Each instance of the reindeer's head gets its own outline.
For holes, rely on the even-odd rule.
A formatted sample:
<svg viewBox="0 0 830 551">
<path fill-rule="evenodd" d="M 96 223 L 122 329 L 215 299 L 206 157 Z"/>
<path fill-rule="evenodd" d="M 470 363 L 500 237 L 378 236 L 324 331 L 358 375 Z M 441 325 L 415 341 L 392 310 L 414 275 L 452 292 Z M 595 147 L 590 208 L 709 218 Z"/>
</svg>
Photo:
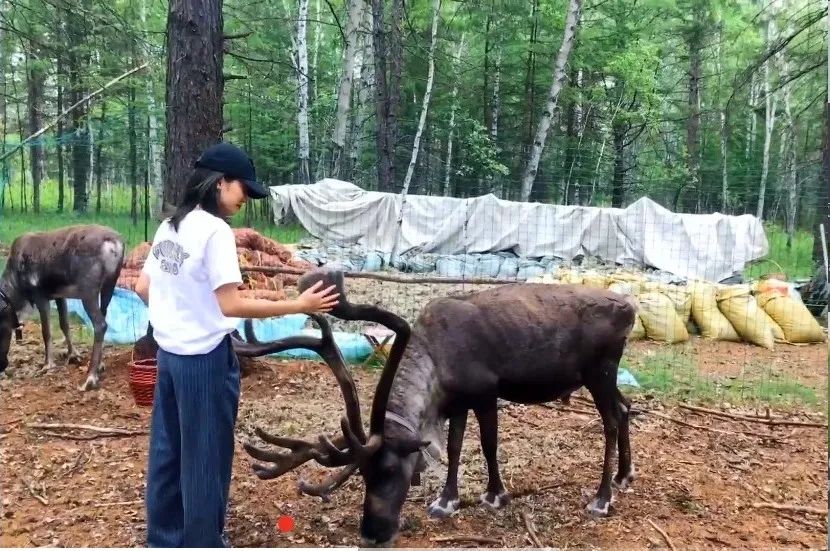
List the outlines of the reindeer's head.
<svg viewBox="0 0 830 551">
<path fill-rule="evenodd" d="M 22 331 L 14 304 L 7 293 L 0 287 L 0 373 L 4 372 L 8 366 L 8 355 L 10 347 L 12 332 L 18 341 L 22 339 Z"/>
<path fill-rule="evenodd" d="M 349 304 L 346 299 L 342 273 L 328 270 L 315 270 L 302 277 L 297 284 L 300 291 L 308 288 L 319 280 L 323 280 L 325 288 L 335 283 L 340 294 L 339 305 L 330 313 L 340 319 L 373 321 L 384 325 L 396 333 L 395 339 L 375 392 L 371 411 L 369 437 L 364 432 L 356 388 L 334 339 L 329 325 L 322 316 L 312 316 L 321 327 L 322 339 L 302 336 L 253 345 L 237 342 L 234 347 L 239 355 L 259 355 L 299 347 L 315 350 L 328 364 L 338 381 L 346 405 L 346 414 L 341 420 L 342 437 L 331 440 L 322 434 L 316 443 L 271 435 L 260 429 L 256 429 L 258 436 L 267 442 L 286 448 L 292 452 L 274 452 L 246 444 L 245 449 L 253 458 L 274 463 L 273 465 L 253 464 L 256 475 L 262 479 L 276 478 L 312 459 L 327 467 L 342 467 L 339 472 L 316 486 L 301 480 L 300 491 L 328 500 L 328 496 L 347 481 L 358 470 L 366 483 L 361 526 L 363 544 L 374 545 L 390 543 L 398 533 L 400 514 L 420 457 L 419 451 L 428 444 L 414 437 L 384 435 L 386 407 L 397 368 L 410 337 L 410 327 L 404 320 L 376 306 Z"/>
</svg>

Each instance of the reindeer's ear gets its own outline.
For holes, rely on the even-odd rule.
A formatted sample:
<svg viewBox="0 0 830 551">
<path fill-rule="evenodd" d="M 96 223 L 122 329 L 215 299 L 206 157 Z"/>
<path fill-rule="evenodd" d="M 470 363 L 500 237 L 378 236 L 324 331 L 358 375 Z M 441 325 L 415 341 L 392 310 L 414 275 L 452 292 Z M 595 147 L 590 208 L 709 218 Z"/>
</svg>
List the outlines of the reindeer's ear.
<svg viewBox="0 0 830 551">
<path fill-rule="evenodd" d="M 428 441 L 422 441 L 414 439 L 408 439 L 406 440 L 396 440 L 392 441 L 388 444 L 393 450 L 402 455 L 406 455 L 417 452 L 426 447 L 431 443 Z"/>
</svg>

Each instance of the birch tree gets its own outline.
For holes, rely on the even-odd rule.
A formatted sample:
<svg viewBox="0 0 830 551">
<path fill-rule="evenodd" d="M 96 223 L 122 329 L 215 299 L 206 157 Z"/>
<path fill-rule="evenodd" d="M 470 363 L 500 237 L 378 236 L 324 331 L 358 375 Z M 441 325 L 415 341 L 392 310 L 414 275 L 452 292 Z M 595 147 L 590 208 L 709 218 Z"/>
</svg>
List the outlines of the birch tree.
<svg viewBox="0 0 830 551">
<path fill-rule="evenodd" d="M 335 178 L 340 178 L 341 168 L 341 159 L 345 145 L 347 126 L 349 118 L 352 91 L 359 40 L 358 32 L 361 20 L 364 14 L 364 5 L 363 0 L 349 0 L 348 17 L 345 33 L 346 41 L 342 61 L 340 83 L 338 91 L 335 123 L 331 138 L 332 146 L 330 175 Z M 360 63 L 362 68 L 363 60 L 361 56 Z"/>
<path fill-rule="evenodd" d="M 458 102 L 457 98 L 458 92 L 458 80 L 456 79 L 453 84 L 451 104 L 450 117 L 448 124 L 448 132 L 446 166 L 444 179 L 443 196 L 450 196 L 451 192 L 451 182 L 453 151 L 453 136 L 455 128 L 455 117 L 458 106 Z M 458 74 L 459 65 L 464 46 L 465 35 L 462 33 L 453 61 L 453 74 Z"/>
<path fill-rule="evenodd" d="M 557 105 L 558 99 L 566 77 L 566 66 L 574 41 L 576 31 L 580 20 L 582 4 L 581 0 L 570 0 L 566 18 L 562 43 L 555 61 L 553 73 L 553 78 L 546 106 L 538 123 L 530 154 L 522 178 L 520 201 L 528 201 L 530 196 L 537 172 L 539 163 L 549 131 L 552 117 Z"/>
<path fill-rule="evenodd" d="M 433 0 L 433 13 L 431 37 L 431 41 L 429 55 L 428 75 L 425 93 L 423 97 L 420 117 L 414 141 L 411 158 L 408 167 L 403 184 L 402 194 L 404 201 L 411 182 L 418 156 L 421 138 L 425 126 L 432 90 L 434 80 L 435 54 L 438 20 L 440 11 L 441 0 Z"/>
<path fill-rule="evenodd" d="M 298 107 L 297 118 L 299 138 L 298 158 L 299 164 L 299 178 L 301 184 L 310 184 L 310 150 L 309 127 L 308 82 L 308 58 L 307 35 L 308 11 L 308 0 L 299 0 L 299 7 L 296 36 L 297 58 L 296 70 L 298 82 L 298 96 L 297 103 Z"/>
<path fill-rule="evenodd" d="M 770 160 L 770 149 L 772 138 L 772 134 L 776 120 L 775 113 L 777 108 L 778 96 L 771 88 L 771 76 L 770 66 L 775 58 L 769 58 L 764 61 L 763 75 L 764 83 L 763 81 L 765 101 L 765 128 L 761 179 L 759 187 L 756 217 L 760 219 L 764 218 L 764 212 L 766 191 Z M 766 25 L 766 39 L 767 44 L 771 43 L 774 39 L 775 31 L 774 15 L 768 15 Z"/>
</svg>

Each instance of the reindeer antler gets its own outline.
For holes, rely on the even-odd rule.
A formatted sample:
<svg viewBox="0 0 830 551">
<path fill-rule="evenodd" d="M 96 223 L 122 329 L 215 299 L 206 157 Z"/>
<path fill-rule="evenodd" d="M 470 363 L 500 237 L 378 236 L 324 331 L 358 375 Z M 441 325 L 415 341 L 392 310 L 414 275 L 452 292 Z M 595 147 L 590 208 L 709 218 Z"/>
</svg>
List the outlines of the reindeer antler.
<svg viewBox="0 0 830 551">
<path fill-rule="evenodd" d="M 328 500 L 328 496 L 343 484 L 361 466 L 365 466 L 370 457 L 381 447 L 385 412 L 394 376 L 410 336 L 410 328 L 404 319 L 373 305 L 351 305 L 346 299 L 342 272 L 325 269 L 308 272 L 298 280 L 298 287 L 301 292 L 322 279 L 324 288 L 334 284 L 340 294 L 339 303 L 330 313 L 340 319 L 373 321 L 382 324 L 397 334 L 383 371 L 373 401 L 370 420 L 370 437 L 366 438 L 360 414 L 359 400 L 354 382 L 335 342 L 328 322 L 321 315 L 310 315 L 321 328 L 322 338 L 296 336 L 261 344 L 253 333 L 252 323 L 246 321 L 245 332 L 249 342 L 235 341 L 234 347 L 238 354 L 257 356 L 295 348 L 307 348 L 315 351 L 323 358 L 337 379 L 346 407 L 346 415 L 340 420 L 343 436 L 333 441 L 320 434 L 317 443 L 271 435 L 257 427 L 256 433 L 262 440 L 292 451 L 278 452 L 261 449 L 247 443 L 243 446 L 254 459 L 274 463 L 270 466 L 254 463 L 254 471 L 260 479 L 274 479 L 312 459 L 327 467 L 345 467 L 318 485 L 313 485 L 301 480 L 299 486 L 301 492 Z"/>
</svg>

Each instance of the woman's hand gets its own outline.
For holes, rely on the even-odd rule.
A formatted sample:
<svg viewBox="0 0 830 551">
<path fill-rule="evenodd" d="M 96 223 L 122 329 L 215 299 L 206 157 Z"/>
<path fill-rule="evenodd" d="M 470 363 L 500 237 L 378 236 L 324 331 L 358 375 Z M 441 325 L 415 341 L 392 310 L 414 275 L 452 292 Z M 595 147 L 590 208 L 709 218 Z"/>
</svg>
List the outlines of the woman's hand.
<svg viewBox="0 0 830 551">
<path fill-rule="evenodd" d="M 297 299 L 276 301 L 243 297 L 238 290 L 238 283 L 229 283 L 218 288 L 214 291 L 221 311 L 224 316 L 242 318 L 267 318 L 289 314 L 327 312 L 334 308 L 338 303 L 339 293 L 331 293 L 337 287 L 333 285 L 323 290 L 318 290 L 323 282 L 319 281 L 303 293 Z"/>
<path fill-rule="evenodd" d="M 322 286 L 323 281 L 317 281 L 316 283 L 300 295 L 297 299 L 301 306 L 303 313 L 330 312 L 338 303 L 339 293 L 334 292 L 337 286 L 333 285 L 321 290 L 317 290 Z"/>
</svg>

